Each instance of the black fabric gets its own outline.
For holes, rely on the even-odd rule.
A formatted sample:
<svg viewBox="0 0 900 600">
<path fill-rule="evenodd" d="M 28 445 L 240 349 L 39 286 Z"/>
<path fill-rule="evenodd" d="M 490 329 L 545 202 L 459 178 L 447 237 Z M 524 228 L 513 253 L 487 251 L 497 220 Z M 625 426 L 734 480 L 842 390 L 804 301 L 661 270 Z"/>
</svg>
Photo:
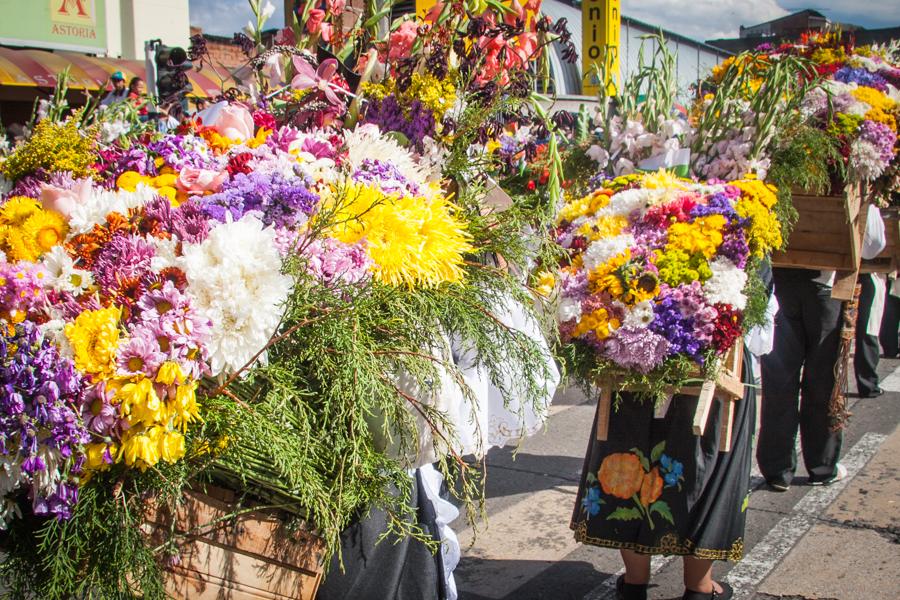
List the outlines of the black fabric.
<svg viewBox="0 0 900 600">
<path fill-rule="evenodd" d="M 880 342 L 881 346 L 886 357 L 897 357 L 900 352 L 900 299 L 890 294 L 891 290 L 896 288 L 900 283 L 895 279 L 890 280 L 886 290 L 885 307 L 879 334 Z"/>
<path fill-rule="evenodd" d="M 860 274 L 858 281 L 861 286 L 861 290 L 855 334 L 854 369 L 858 392 L 864 397 L 872 394 L 879 389 L 879 380 L 876 372 L 879 360 L 879 341 L 877 336 L 866 334 L 876 290 L 872 274 Z"/>
<path fill-rule="evenodd" d="M 336 555 L 315 598 L 320 600 L 446 600 L 446 593 L 441 552 L 433 553 L 421 542 L 413 538 L 397 539 L 390 537 L 376 543 L 387 529 L 385 512 L 375 509 L 341 534 L 341 547 L 344 569 L 343 573 Z M 412 482 L 411 506 L 415 507 L 419 525 L 435 540 L 439 540 L 434 509 L 424 492 L 418 469 Z"/>
<path fill-rule="evenodd" d="M 691 429 L 698 398 L 680 395 L 674 397 L 664 418 L 655 419 L 652 401 L 639 399 L 630 393 L 621 393 L 611 412 L 608 441 L 598 441 L 592 431 L 571 524 L 578 541 L 599 546 L 632 550 L 640 553 L 686 555 L 715 560 L 739 560 L 743 554 L 743 539 L 752 455 L 751 445 L 755 419 L 755 388 L 747 385 L 744 399 L 736 403 L 731 452 L 719 452 L 722 403 L 713 402 L 704 436 L 695 436 Z M 746 382 L 751 375 L 750 356 L 746 353 L 743 369 Z M 681 479 L 675 477 L 679 463 Z"/>
<path fill-rule="evenodd" d="M 842 302 L 831 298 L 831 288 L 814 281 L 820 272 L 801 269 L 773 269 L 775 293 L 780 306 L 775 318 L 774 346 L 772 352 L 762 357 L 762 391 L 761 418 L 757 458 L 762 475 L 768 480 L 778 480 L 790 484 L 797 467 L 795 440 L 799 428 L 804 463 L 812 480 L 826 480 L 834 475 L 841 448 L 842 433 L 831 431 L 828 406 L 834 383 L 834 369 L 839 354 Z"/>
</svg>

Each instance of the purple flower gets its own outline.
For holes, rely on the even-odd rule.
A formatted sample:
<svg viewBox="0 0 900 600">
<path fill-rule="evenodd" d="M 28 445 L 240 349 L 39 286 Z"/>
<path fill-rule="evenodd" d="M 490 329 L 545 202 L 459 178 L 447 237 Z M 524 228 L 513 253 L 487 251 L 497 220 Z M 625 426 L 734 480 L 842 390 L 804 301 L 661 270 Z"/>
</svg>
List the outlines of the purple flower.
<svg viewBox="0 0 900 600">
<path fill-rule="evenodd" d="M 648 329 L 623 327 L 614 332 L 602 345 L 601 354 L 618 365 L 630 369 L 634 369 L 642 373 L 647 373 L 661 365 L 668 353 L 671 344 L 664 337 Z"/>
<path fill-rule="evenodd" d="M 864 119 L 859 128 L 859 139 L 866 141 L 872 144 L 879 150 L 881 159 L 885 164 L 889 164 L 893 160 L 894 154 L 894 147 L 897 141 L 897 135 L 886 124 Z"/>
<path fill-rule="evenodd" d="M 864 68 L 856 68 L 848 66 L 844 66 L 834 73 L 834 80 L 845 83 L 855 83 L 861 86 L 871 87 L 883 92 L 887 90 L 887 82 L 882 76 L 877 73 L 873 73 Z"/>
<path fill-rule="evenodd" d="M 119 346 L 117 359 L 118 371 L 122 376 L 127 376 L 143 374 L 149 377 L 154 377 L 159 367 L 167 357 L 160 351 L 160 346 L 150 330 L 143 327 L 134 327 L 131 332 L 131 336 Z M 141 301 L 149 295 L 145 294 Z"/>
<path fill-rule="evenodd" d="M 121 283 L 129 279 L 138 279 L 150 270 L 152 259 L 155 255 L 155 248 L 143 239 L 137 236 L 120 234 L 113 237 L 103 248 L 98 255 L 93 267 L 93 274 L 100 287 L 107 290 L 119 288 Z"/>
<path fill-rule="evenodd" d="M 414 146 L 420 147 L 425 137 L 434 137 L 435 131 L 435 120 L 433 112 L 427 108 L 418 100 L 414 100 L 409 107 L 402 107 L 394 94 L 386 96 L 381 102 L 372 102 L 368 104 L 363 122 L 376 124 L 383 132 L 398 132 L 404 135 Z"/>
<path fill-rule="evenodd" d="M 208 217 L 222 222 L 226 221 L 229 214 L 233 220 L 238 220 L 245 214 L 252 211 L 261 214 L 262 220 L 266 225 L 274 224 L 279 227 L 297 227 L 305 223 L 309 215 L 314 213 L 318 205 L 319 199 L 318 195 L 308 189 L 305 182 L 299 178 L 287 178 L 280 174 L 269 175 L 261 173 L 239 174 L 224 184 L 219 192 L 199 199 L 199 207 Z"/>
<path fill-rule="evenodd" d="M 322 240 L 315 240 L 304 250 L 308 260 L 307 265 L 308 272 L 320 279 L 325 286 L 331 287 L 339 283 L 354 285 L 368 279 L 372 262 L 365 250 L 366 246 L 364 240 L 352 245 L 345 244 L 333 238 L 326 238 Z"/>
<path fill-rule="evenodd" d="M 393 163 L 370 159 L 366 159 L 352 175 L 353 181 L 368 183 L 373 183 L 377 185 L 386 193 L 392 193 L 398 191 L 414 195 L 420 194 L 419 188 L 415 183 L 408 180 Z"/>
</svg>

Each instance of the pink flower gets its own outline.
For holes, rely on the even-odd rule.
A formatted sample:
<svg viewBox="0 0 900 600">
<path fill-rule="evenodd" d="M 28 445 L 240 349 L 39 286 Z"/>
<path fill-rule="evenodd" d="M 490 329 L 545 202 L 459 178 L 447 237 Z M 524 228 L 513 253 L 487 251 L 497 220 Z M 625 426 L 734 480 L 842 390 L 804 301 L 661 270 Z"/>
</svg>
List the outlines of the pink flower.
<svg viewBox="0 0 900 600">
<path fill-rule="evenodd" d="M 346 0 L 326 0 L 327 11 L 334 16 L 340 16 L 343 12 L 345 8 L 346 4 Z"/>
<path fill-rule="evenodd" d="M 309 33 L 314 35 L 321 32 L 321 28 L 326 16 L 325 10 L 320 9 L 311 9 L 309 12 L 306 24 L 306 28 Z"/>
<path fill-rule="evenodd" d="M 436 2 L 427 13 L 424 18 L 425 21 L 429 23 L 436 23 L 439 17 L 443 11 L 445 5 L 444 2 Z"/>
<path fill-rule="evenodd" d="M 418 27 L 414 21 L 405 21 L 390 35 L 389 42 L 389 49 L 388 58 L 392 61 L 409 56 L 418 34 Z"/>
<path fill-rule="evenodd" d="M 248 109 L 243 106 L 222 101 L 200 112 L 199 117 L 204 125 L 212 128 L 221 135 L 230 139 L 241 142 L 254 137 L 254 124 L 251 114 Z"/>
<path fill-rule="evenodd" d="M 292 60 L 295 68 L 296 74 L 291 83 L 291 87 L 298 90 L 315 89 L 323 92 L 330 104 L 334 106 L 342 106 L 343 103 L 336 93 L 336 87 L 330 82 L 337 73 L 338 63 L 336 59 L 331 58 L 323 60 L 316 71 L 309 63 L 300 56 L 294 56 Z"/>
<path fill-rule="evenodd" d="M 92 185 L 90 179 L 82 179 L 76 181 L 71 189 L 62 188 L 46 183 L 41 183 L 40 194 L 40 198 L 42 205 L 45 209 L 56 211 L 67 217 L 71 215 L 78 204 L 86 204 L 90 201 L 92 190 Z"/>
<path fill-rule="evenodd" d="M 180 172 L 176 181 L 175 186 L 178 190 L 191 194 L 202 194 L 206 192 L 216 192 L 228 176 L 227 171 L 216 171 L 185 166 Z"/>
<path fill-rule="evenodd" d="M 541 5 L 542 0 L 527 0 L 524 6 L 526 10 L 535 14 L 539 12 Z"/>
</svg>

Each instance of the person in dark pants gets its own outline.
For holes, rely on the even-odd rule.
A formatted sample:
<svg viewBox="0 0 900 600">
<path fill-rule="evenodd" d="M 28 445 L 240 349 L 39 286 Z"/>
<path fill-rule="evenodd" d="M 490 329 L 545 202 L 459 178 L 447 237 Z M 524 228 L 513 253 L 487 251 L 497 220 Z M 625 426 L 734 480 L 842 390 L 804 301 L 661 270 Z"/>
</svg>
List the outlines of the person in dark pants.
<svg viewBox="0 0 900 600">
<path fill-rule="evenodd" d="M 880 326 L 881 316 L 881 301 L 875 307 L 876 293 L 884 287 L 876 274 L 863 273 L 859 277 L 858 282 L 861 286 L 861 290 L 855 335 L 854 371 L 859 395 L 863 398 L 873 398 L 884 394 L 879 385 L 879 380 L 876 372 L 879 360 L 879 340 L 877 336 L 868 334 L 870 319 L 876 319 L 880 322 L 875 326 Z"/>
<path fill-rule="evenodd" d="M 842 441 L 842 432 L 831 430 L 828 407 L 835 379 L 834 372 L 839 353 L 842 303 L 831 297 L 831 284 L 827 273 L 803 269 L 773 269 L 774 291 L 779 307 L 775 320 L 774 346 L 772 351 L 761 358 L 763 399 L 761 405 L 761 421 L 757 453 L 759 467 L 769 486 L 776 491 L 787 491 L 797 468 L 795 440 L 799 429 L 804 463 L 812 484 L 832 483 L 844 477 L 847 471 L 838 464 Z"/>
<path fill-rule="evenodd" d="M 900 353 L 900 298 L 896 295 L 900 286 L 900 282 L 896 279 L 891 279 L 885 294 L 885 307 L 879 334 L 880 342 L 883 353 L 886 358 L 897 358 Z"/>
</svg>

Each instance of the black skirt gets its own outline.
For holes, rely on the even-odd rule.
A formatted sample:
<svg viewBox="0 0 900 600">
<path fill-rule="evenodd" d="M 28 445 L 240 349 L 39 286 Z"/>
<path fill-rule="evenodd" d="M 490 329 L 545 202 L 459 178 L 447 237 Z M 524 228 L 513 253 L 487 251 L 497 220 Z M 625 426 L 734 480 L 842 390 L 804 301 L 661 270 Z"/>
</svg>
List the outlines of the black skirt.
<svg viewBox="0 0 900 600">
<path fill-rule="evenodd" d="M 650 554 L 683 555 L 704 559 L 737 561 L 742 558 L 746 510 L 750 492 L 751 447 L 755 418 L 755 388 L 746 385 L 744 399 L 736 403 L 731 452 L 719 452 L 722 405 L 718 400 L 712 404 L 704 436 L 692 435 L 692 422 L 698 398 L 675 395 L 664 418 L 655 419 L 652 401 L 623 392 L 611 408 L 608 441 L 596 441 L 596 417 L 589 444 L 571 525 L 577 540 L 583 543 Z M 745 352 L 743 371 L 747 382 L 751 369 L 749 355 Z"/>
</svg>

